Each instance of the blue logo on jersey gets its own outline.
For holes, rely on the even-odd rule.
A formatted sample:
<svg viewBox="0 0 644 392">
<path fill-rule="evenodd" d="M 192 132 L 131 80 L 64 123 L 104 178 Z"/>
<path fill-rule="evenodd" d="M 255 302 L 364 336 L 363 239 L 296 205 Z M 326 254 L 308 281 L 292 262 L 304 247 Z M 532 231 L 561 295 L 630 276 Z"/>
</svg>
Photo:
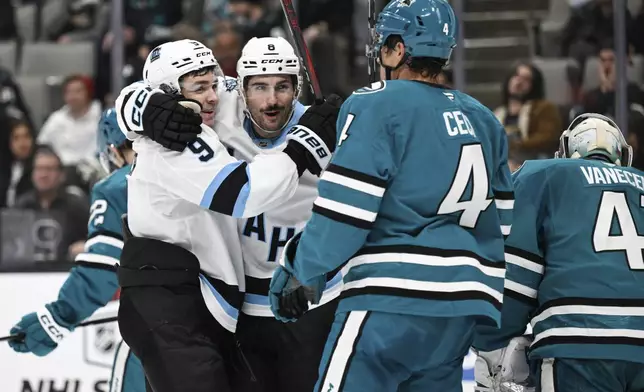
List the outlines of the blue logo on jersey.
<svg viewBox="0 0 644 392">
<path fill-rule="evenodd" d="M 225 82 L 225 86 L 226 92 L 230 92 L 237 88 L 237 80 L 235 79 L 226 79 Z"/>
</svg>

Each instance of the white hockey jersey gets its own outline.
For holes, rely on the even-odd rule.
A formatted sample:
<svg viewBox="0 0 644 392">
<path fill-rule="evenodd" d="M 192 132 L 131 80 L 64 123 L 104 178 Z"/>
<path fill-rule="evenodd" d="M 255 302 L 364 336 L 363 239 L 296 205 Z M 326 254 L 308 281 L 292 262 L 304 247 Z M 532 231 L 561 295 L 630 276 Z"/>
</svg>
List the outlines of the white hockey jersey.
<svg viewBox="0 0 644 392">
<path fill-rule="evenodd" d="M 242 249 L 246 279 L 246 292 L 242 312 L 253 316 L 274 317 L 270 309 L 268 294 L 270 282 L 283 248 L 287 241 L 304 228 L 312 213 L 313 202 L 317 196 L 318 177 L 307 171 L 301 177 L 295 194 L 279 206 L 254 217 L 238 220 L 238 226 Z M 243 101 L 234 89 L 235 80 L 228 77 L 225 83 L 219 83 L 218 95 L 220 100 L 215 128 L 222 142 L 237 159 L 251 160 L 259 156 L 279 155 L 286 145 L 285 141 L 286 131 L 273 140 L 261 139 L 255 136 L 250 120 L 243 113 Z M 327 285 L 319 306 L 330 301 L 341 293 L 342 275 L 338 273 Z M 298 103 L 287 129 L 296 124 L 306 108 Z M 235 125 L 232 127 L 219 126 L 219 122 Z"/>
<path fill-rule="evenodd" d="M 206 305 L 215 318 L 223 327 L 234 332 L 245 289 L 244 271 L 236 218 L 250 217 L 277 207 L 295 193 L 298 180 L 297 168 L 286 154 L 261 155 L 248 164 L 231 157 L 213 129 L 203 125 L 203 130 L 199 138 L 181 153 L 172 151 L 144 137 L 136 137 L 133 144 L 137 157 L 128 181 L 128 207 L 129 227 L 134 235 L 160 240 L 180 246 L 192 252 L 200 262 L 202 292 Z M 134 105 L 138 105 L 140 111 L 146 99 L 137 99 L 133 93 L 128 99 L 128 88 L 141 89 L 140 85 L 127 87 L 116 101 L 119 124 L 124 133 L 137 128 L 130 119 L 136 118 Z M 231 132 L 224 123 L 218 123 L 215 127 L 222 127 L 224 133 Z"/>
</svg>

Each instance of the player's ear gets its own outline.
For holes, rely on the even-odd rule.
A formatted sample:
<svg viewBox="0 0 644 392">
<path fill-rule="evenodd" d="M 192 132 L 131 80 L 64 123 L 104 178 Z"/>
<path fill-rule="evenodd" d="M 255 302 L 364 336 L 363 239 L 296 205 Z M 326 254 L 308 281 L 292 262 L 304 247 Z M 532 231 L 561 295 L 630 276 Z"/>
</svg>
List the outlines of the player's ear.
<svg viewBox="0 0 644 392">
<path fill-rule="evenodd" d="M 396 56 L 402 59 L 404 57 L 405 53 L 405 46 L 403 42 L 397 42 L 395 46 L 395 48 Z"/>
</svg>

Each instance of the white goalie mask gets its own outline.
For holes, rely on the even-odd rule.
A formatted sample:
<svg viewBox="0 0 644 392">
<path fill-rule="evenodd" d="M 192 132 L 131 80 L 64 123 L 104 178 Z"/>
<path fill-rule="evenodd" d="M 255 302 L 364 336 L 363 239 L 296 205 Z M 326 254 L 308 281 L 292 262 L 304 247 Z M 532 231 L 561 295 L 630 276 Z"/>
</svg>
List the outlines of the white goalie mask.
<svg viewBox="0 0 644 392">
<path fill-rule="evenodd" d="M 300 95 L 302 84 L 301 68 L 299 59 L 290 43 L 283 38 L 268 37 L 258 38 L 254 37 L 243 47 L 241 56 L 237 63 L 238 83 L 238 89 L 244 101 L 245 109 L 245 113 L 256 126 L 268 133 L 277 133 L 283 130 L 269 131 L 262 128 L 252 116 L 248 109 L 245 91 L 245 82 L 247 78 L 254 76 L 285 75 L 290 75 L 295 77 L 296 81 L 295 89 L 292 103 L 291 112 L 285 124 L 286 125 L 292 116 L 294 111 L 294 107 Z"/>
<path fill-rule="evenodd" d="M 602 156 L 612 163 L 626 167 L 630 167 L 632 162 L 632 148 L 626 141 L 621 131 L 614 121 L 607 117 L 599 114 L 591 113 L 587 113 L 579 116 L 573 120 L 568 129 L 561 134 L 559 150 L 555 154 L 555 158 L 585 158 L 591 156 Z"/>
<path fill-rule="evenodd" d="M 179 81 L 181 77 L 191 72 L 197 71 L 207 67 L 214 67 L 214 72 L 216 76 L 223 76 L 223 73 L 211 50 L 199 41 L 194 40 L 184 39 L 163 44 L 156 47 L 149 54 L 144 65 L 143 74 L 144 81 L 152 88 L 159 88 L 168 93 L 178 93 L 181 89 Z"/>
</svg>

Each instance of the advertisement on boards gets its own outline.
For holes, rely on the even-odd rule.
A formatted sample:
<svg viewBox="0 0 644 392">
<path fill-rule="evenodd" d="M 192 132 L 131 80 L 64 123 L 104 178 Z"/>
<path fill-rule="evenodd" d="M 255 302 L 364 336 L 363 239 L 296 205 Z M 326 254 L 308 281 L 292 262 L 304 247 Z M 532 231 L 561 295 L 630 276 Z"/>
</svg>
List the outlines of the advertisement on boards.
<svg viewBox="0 0 644 392">
<path fill-rule="evenodd" d="M 0 392 L 108 392 L 111 367 L 117 344 L 120 339 L 117 322 L 95 325 L 78 328 L 63 340 L 55 350 L 45 357 L 38 357 L 32 354 L 15 353 L 5 342 L 0 342 Z M 59 289 L 67 277 L 67 273 L 0 273 L 0 336 L 8 335 L 10 328 L 26 314 L 40 309 L 47 303 L 56 300 Z M 475 357 L 471 352 L 464 362 L 463 392 L 473 392 L 474 378 L 473 370 Z M 92 315 L 92 319 L 96 319 L 114 316 L 117 308 L 114 303 Z"/>
</svg>

